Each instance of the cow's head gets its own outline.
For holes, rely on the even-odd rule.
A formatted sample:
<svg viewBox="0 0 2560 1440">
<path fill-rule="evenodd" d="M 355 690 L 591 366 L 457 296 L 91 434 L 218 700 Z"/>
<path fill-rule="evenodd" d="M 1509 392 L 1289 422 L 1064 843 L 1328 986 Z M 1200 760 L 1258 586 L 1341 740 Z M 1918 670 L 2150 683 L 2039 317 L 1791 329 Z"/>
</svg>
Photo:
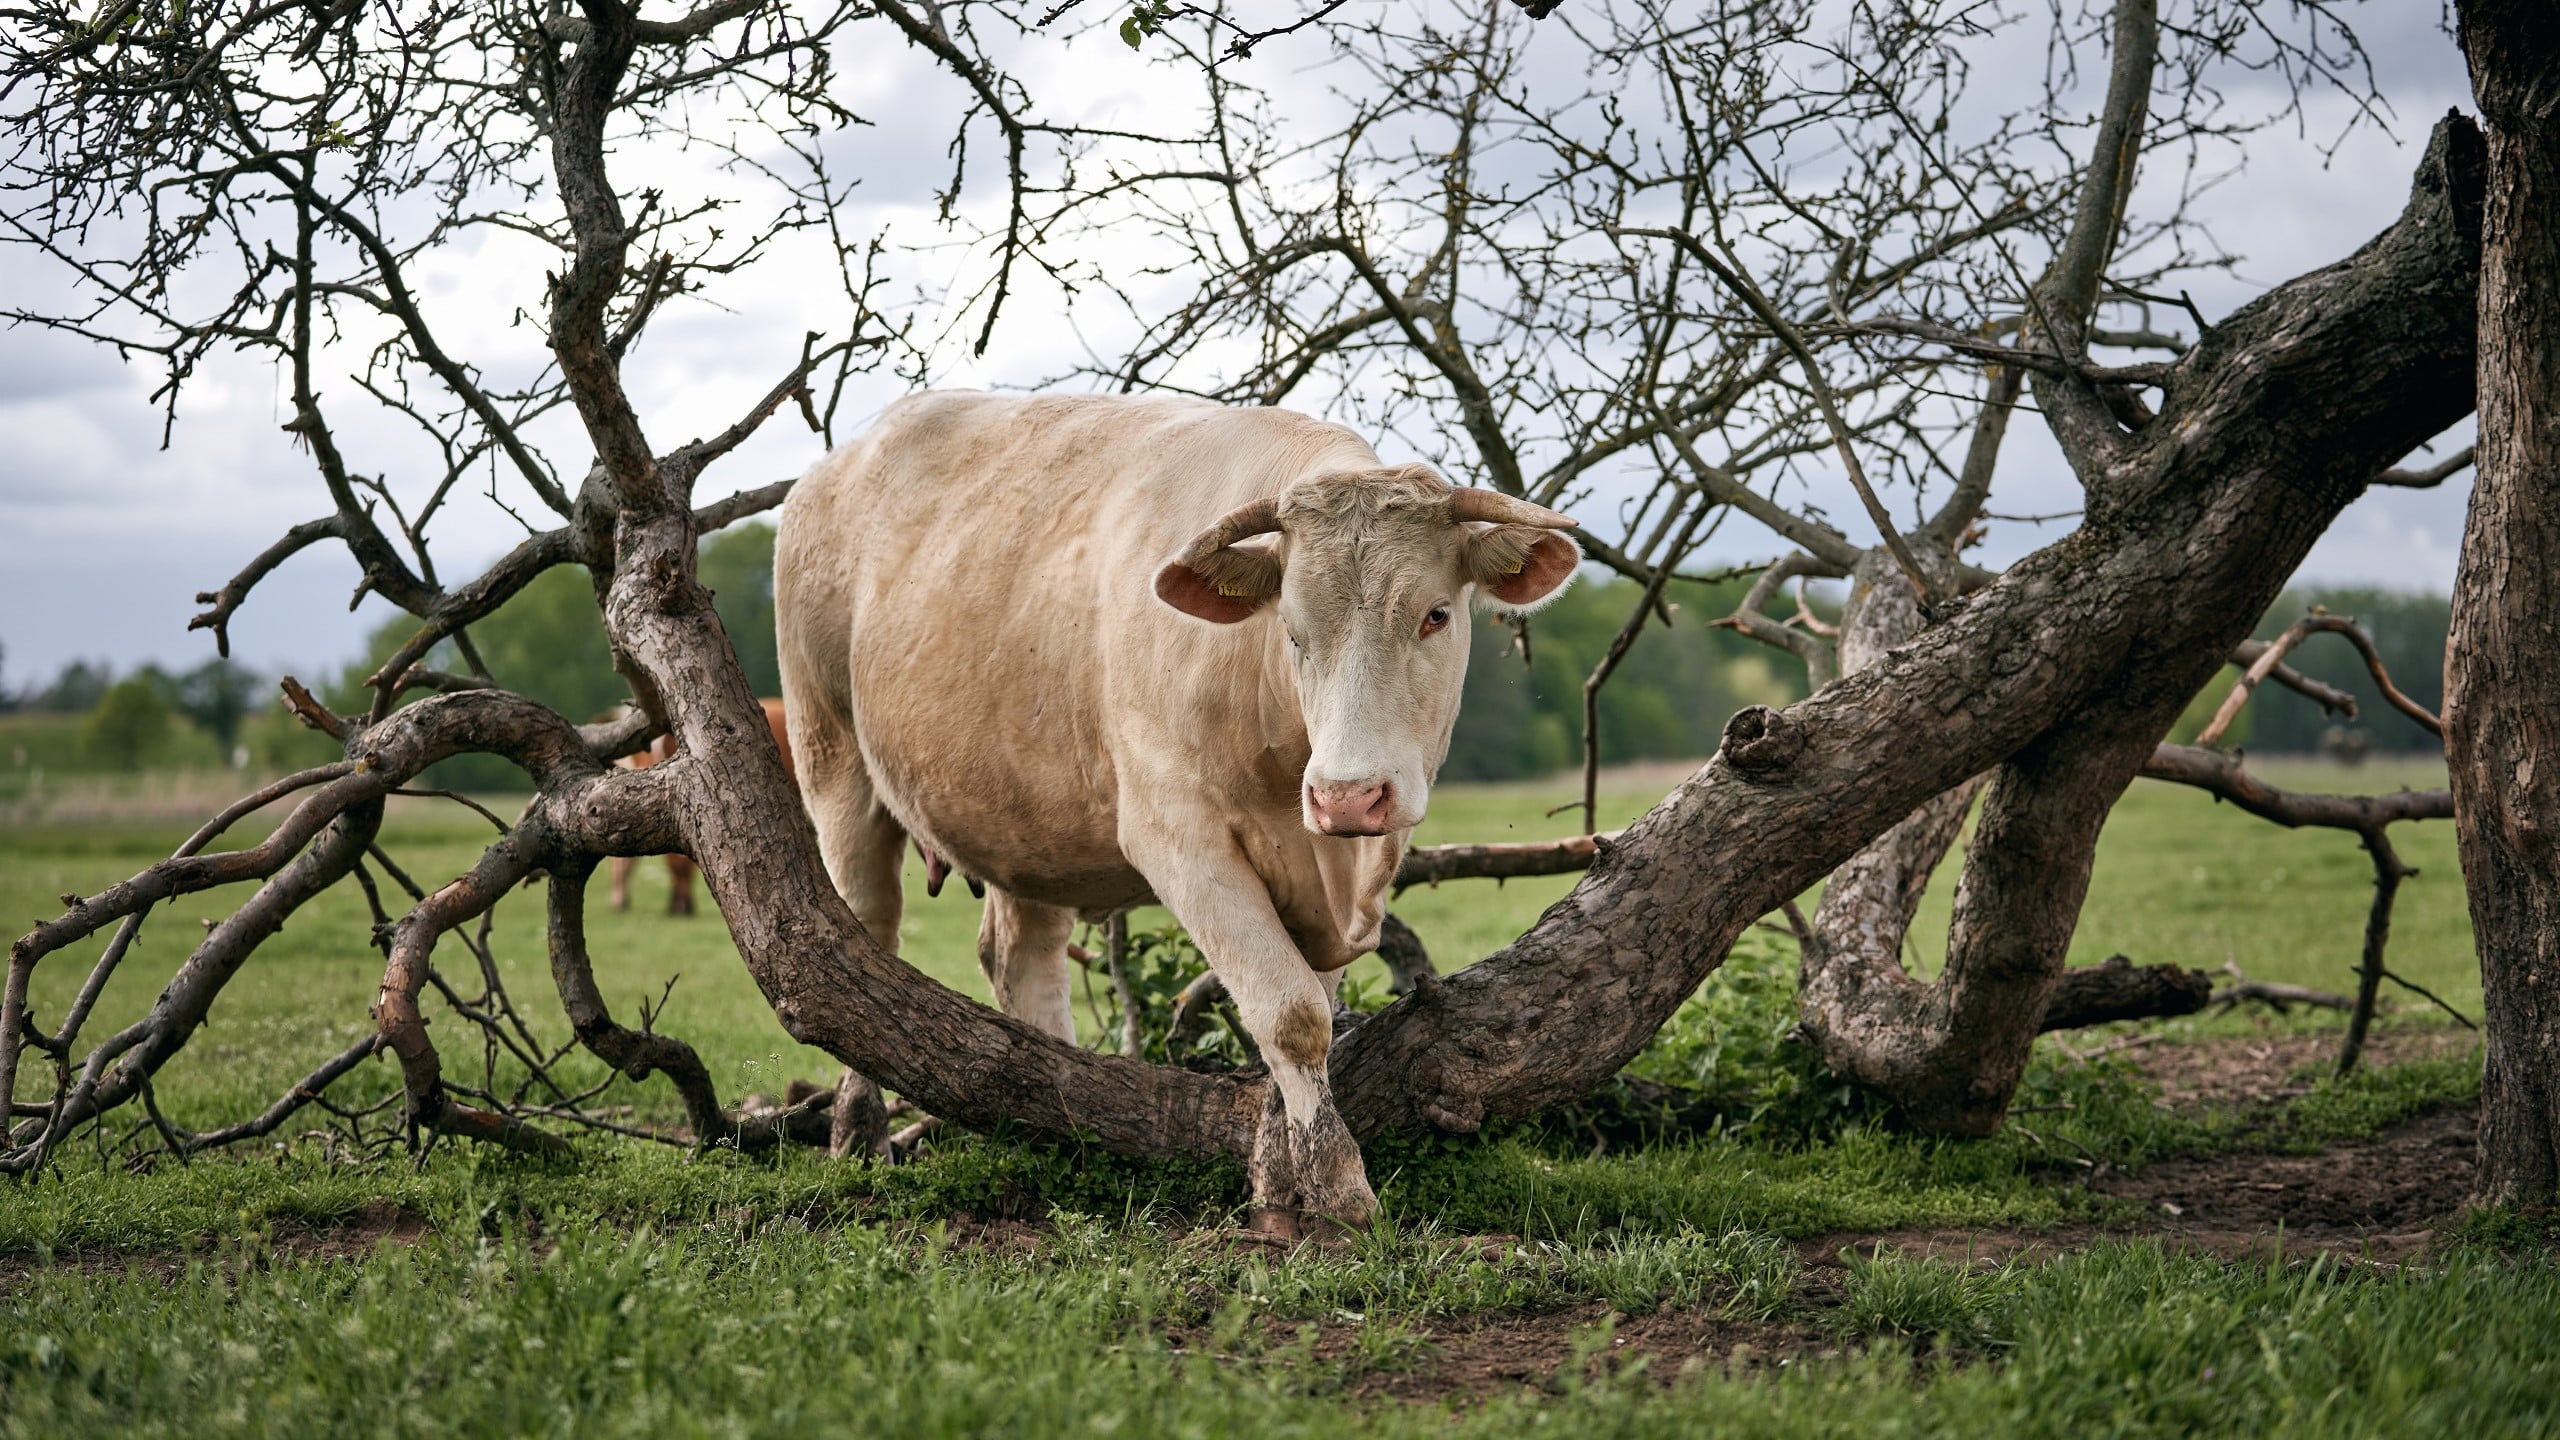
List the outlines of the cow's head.
<svg viewBox="0 0 2560 1440">
<path fill-rule="evenodd" d="M 1201 620 L 1234 625 L 1271 607 L 1286 638 L 1311 751 L 1300 791 L 1302 818 L 1311 831 L 1341 836 L 1382 834 L 1419 823 L 1457 711 L 1468 654 L 1470 593 L 1503 611 L 1533 610 L 1564 589 L 1582 558 L 1578 545 L 1561 533 L 1577 522 L 1554 511 L 1492 491 L 1452 487 L 1424 466 L 1323 474 L 1299 481 L 1280 496 L 1246 505 L 1211 526 L 1157 573 L 1154 589 L 1163 602 Z"/>
</svg>

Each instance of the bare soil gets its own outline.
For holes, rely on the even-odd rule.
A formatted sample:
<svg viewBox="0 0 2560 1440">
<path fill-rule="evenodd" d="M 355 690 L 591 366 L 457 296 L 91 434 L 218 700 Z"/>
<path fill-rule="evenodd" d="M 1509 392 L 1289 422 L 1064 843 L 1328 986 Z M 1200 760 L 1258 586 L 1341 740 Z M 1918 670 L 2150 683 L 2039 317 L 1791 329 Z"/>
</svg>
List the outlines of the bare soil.
<svg viewBox="0 0 2560 1440">
<path fill-rule="evenodd" d="M 2187 1114 L 2212 1108 L 2241 1109 L 2276 1103 L 2306 1092 L 2311 1079 L 2334 1066 L 2338 1036 L 2325 1034 L 2222 1038 L 2178 1044 L 2148 1044 L 2121 1053 L 2146 1079 L 2160 1088 L 2160 1101 Z M 2462 1053 L 2479 1043 L 2473 1032 L 2455 1028 L 2413 1027 L 2377 1031 L 2368 1038 L 2360 1064 L 2375 1067 Z"/>
<path fill-rule="evenodd" d="M 56 1253 L 47 1258 L 28 1251 L 0 1253 L 0 1293 L 14 1289 L 38 1272 L 68 1270 L 95 1275 L 140 1271 L 167 1280 L 182 1276 L 190 1264 L 212 1255 L 255 1266 L 281 1259 L 360 1260 L 384 1245 L 415 1246 L 431 1232 L 425 1217 L 396 1202 L 378 1202 L 328 1221 L 280 1221 L 263 1236 L 235 1239 L 214 1250 L 90 1250 Z"/>
<path fill-rule="evenodd" d="M 2456 1217 L 2469 1193 L 2475 1162 L 2475 1115 L 2465 1109 L 2426 1114 L 2367 1143 L 2337 1146 L 2313 1155 L 2239 1155 L 2160 1163 L 2135 1171 L 2092 1175 L 2085 1183 L 2090 1193 L 2138 1202 L 2151 1217 L 2146 1232 L 2223 1254 L 2257 1256 L 2273 1251 L 2294 1254 L 2315 1250 L 2395 1263 L 2427 1245 L 2432 1229 Z"/>
<path fill-rule="evenodd" d="M 1500 1394 L 1558 1391 L 1573 1379 L 1635 1373 L 1663 1385 L 1701 1367 L 1737 1374 L 1839 1355 L 1842 1347 L 1836 1335 L 1802 1318 L 1764 1321 L 1669 1309 L 1632 1317 L 1598 1301 L 1552 1310 L 1496 1313 L 1380 1327 L 1361 1321 L 1266 1323 L 1256 1337 L 1267 1352 L 1302 1344 L 1320 1375 L 1328 1372 L 1343 1394 L 1356 1399 L 1425 1403 L 1480 1400 Z M 1198 1328 L 1178 1328 L 1165 1337 L 1175 1353 L 1209 1353 L 1210 1334 Z"/>
</svg>

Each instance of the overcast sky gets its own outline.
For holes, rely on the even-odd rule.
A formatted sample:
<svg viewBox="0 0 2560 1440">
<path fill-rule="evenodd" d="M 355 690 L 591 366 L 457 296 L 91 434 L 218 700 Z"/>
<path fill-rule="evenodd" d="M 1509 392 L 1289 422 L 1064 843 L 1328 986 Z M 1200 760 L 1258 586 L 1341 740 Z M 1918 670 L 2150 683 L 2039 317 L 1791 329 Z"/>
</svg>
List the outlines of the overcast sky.
<svg viewBox="0 0 2560 1440">
<path fill-rule="evenodd" d="M 212 589 L 290 524 L 324 513 L 311 463 L 280 431 L 285 389 L 264 366 L 218 364 L 193 382 L 166 450 L 150 395 L 159 375 L 93 345 L 21 327 L 0 332 L 0 684 L 18 688 L 78 656 L 185 668 L 213 655 L 209 635 L 185 631 L 195 591 Z M 2207 196 L 2201 212 L 2242 266 L 2191 287 L 2207 315 L 2224 314 L 2268 286 L 2347 254 L 2397 214 L 2432 119 L 2471 104 L 2461 60 L 2431 6 L 2390 0 L 2356 9 L 2393 114 L 2389 133 L 2362 127 L 2328 160 L 2320 151 L 2346 124 L 2340 101 L 2316 99 L 2301 130 L 2282 125 L 2249 140 L 2246 173 Z M 675 311 L 652 327 L 627 374 L 661 449 L 725 425 L 788 364 L 808 323 L 809 275 L 777 264 L 721 296 L 730 309 Z M 957 90 L 883 33 L 838 55 L 848 92 L 878 125 L 845 137 L 835 153 L 866 180 L 842 228 L 930 242 L 932 190 L 946 179 L 940 138 Z M 2381 490 L 2354 505 L 2311 554 L 2303 580 L 2449 589 L 2468 491 L 2466 476 L 2433 491 Z M 385 607 L 346 610 L 355 569 L 340 551 L 317 547 L 270 577 L 233 624 L 235 656 L 267 670 L 326 671 L 351 656 Z M 489 241 L 438 259 L 421 283 L 448 347 L 498 372 L 540 363 L 540 337 L 512 317 L 539 283 L 541 259 Z M 1042 43 L 1025 62 L 1045 113 L 1125 124 L 1160 107 L 1164 79 L 1105 30 Z M 1080 314 L 1046 301 L 1014 309 L 987 364 L 952 353 L 936 363 L 940 383 L 1022 385 L 1078 359 Z M 2013 426 L 1994 507 L 2010 514 L 2076 509 L 2077 489 L 2040 423 Z M 779 420 L 719 470 L 712 492 L 755 485 L 806 469 L 819 445 L 803 426 Z M 0 309 L 54 309 L 64 277 L 20 247 L 0 246 Z M 459 505 L 446 560 L 484 561 L 521 533 L 493 504 Z M 1264 46 L 1256 79 L 1284 96 L 1324 51 L 1312 34 Z M 938 291 L 980 261 L 949 245 L 899 256 L 901 285 Z M 407 444 L 385 425 L 341 422 L 341 442 L 367 471 L 396 467 Z M 2059 526 L 1997 525 L 1982 558 L 2002 564 L 2060 533 Z M 865 414 L 899 393 L 888 376 L 867 381 L 847 405 Z M 1768 554 L 1767 539 L 1737 536 L 1729 560 Z"/>
</svg>

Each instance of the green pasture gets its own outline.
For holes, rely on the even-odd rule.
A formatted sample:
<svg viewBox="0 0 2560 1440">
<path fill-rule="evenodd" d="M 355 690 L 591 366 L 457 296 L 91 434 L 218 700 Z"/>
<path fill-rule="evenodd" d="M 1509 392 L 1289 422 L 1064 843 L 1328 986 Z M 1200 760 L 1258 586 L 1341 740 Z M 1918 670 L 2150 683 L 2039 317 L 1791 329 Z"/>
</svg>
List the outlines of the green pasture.
<svg viewBox="0 0 2560 1440">
<path fill-rule="evenodd" d="M 350 1160 L 303 1139 L 136 1171 L 78 1145 L 42 1180 L 0 1184 L 0 1435 L 1495 1435 L 1527 1430 L 1614 1435 L 2539 1435 L 2560 1430 L 2560 1280 L 2532 1219 L 2480 1221 L 2414 1265 L 2227 1263 L 2139 1241 L 2095 1241 L 2055 1259 L 1970 1267 L 1868 1247 L 1813 1274 L 1801 1243 L 1818 1236 L 2120 1224 L 2131 1217 L 2052 1180 L 2072 1167 L 2329 1145 L 2477 1095 L 2477 1052 L 2318 1079 L 2275 1115 L 2167 1112 L 2120 1060 L 2081 1064 L 2044 1047 L 2019 1097 L 2037 1121 L 1980 1143 L 1911 1139 L 1785 1041 L 1794 957 L 1786 939 L 1756 931 L 1633 1068 L 1713 1095 L 1719 1121 L 1654 1144 L 1593 1145 L 1608 1106 L 1470 1137 L 1375 1142 L 1368 1154 L 1386 1216 L 1343 1246 L 1287 1252 L 1217 1239 L 1242 1191 L 1228 1164 L 1133 1163 L 1067 1146 L 952 1137 L 904 1167 L 582 1138 L 571 1156 L 539 1161 L 446 1142 L 421 1159 Z M 2345 989 L 2361 933 L 2368 873 L 2351 837 L 2279 831 L 2193 793 L 2141 782 L 2110 821 L 2075 958 L 2239 964 L 2255 978 Z M 362 1030 L 380 972 L 360 896 L 348 886 L 311 907 L 252 961 L 157 1090 L 164 1113 L 198 1127 L 245 1114 Z M 666 918 L 664 868 L 644 863 L 632 913 L 610 912 L 599 876 L 590 921 L 603 990 L 627 1021 L 665 992 L 662 1026 L 695 1044 L 730 1095 L 831 1076 L 833 1063 L 785 1038 L 712 917 Z M 0 829 L 0 912 L 24 924 L 165 854 L 184 825 L 102 822 Z M 2466 1010 L 2479 1003 L 2449 826 L 2407 826 L 2394 963 Z M 1411 891 L 1396 903 L 1447 970 L 1497 949 L 1572 884 L 1563 878 Z M 1445 787 L 1423 840 L 1536 839 L 1571 830 L 1565 782 Z M 1394 1399 L 1396 1377 L 1430 1374 L 1480 1325 L 1540 1323 L 1564 1337 L 1521 1383 Z M 940 980 L 979 997 L 974 904 L 958 884 L 929 900 L 915 875 L 902 952 Z M 399 801 L 385 848 L 429 887 L 467 866 L 490 826 L 451 803 Z M 229 893 L 162 906 L 98 1011 L 96 1034 L 137 1012 Z M 502 906 L 492 945 L 514 995 L 546 1041 L 565 1039 L 540 952 L 538 894 Z M 1616 1339 L 1675 1322 L 1745 1339 L 1772 1363 L 1701 1364 L 1673 1377 Z M 2422 768 L 2273 766 L 2279 784 L 2333 789 L 2437 783 Z M 58 1017 L 94 947 L 38 971 L 37 1015 Z M 2325 1027 L 2333 1016 L 2171 1021 L 2172 1035 Z M 643 1121 L 673 1118 L 663 1084 L 619 1085 L 601 1099 Z M 479 1050 L 450 1018 L 434 1025 L 452 1075 L 477 1078 Z M 1602 824 L 1624 824 L 1669 778 L 1604 790 Z M 379 1064 L 346 1082 L 352 1099 L 388 1094 L 393 1075 Z M 1926 911 L 1914 963 L 1943 937 L 1945 894 Z M 465 984 L 474 966 L 457 946 L 439 958 Z M 2385 1023 L 2438 1023 L 2411 1005 Z"/>
<path fill-rule="evenodd" d="M 2110 818 L 2072 960 L 2085 965 L 2118 953 L 2210 969 L 2235 960 L 2251 977 L 2346 991 L 2361 942 L 2371 871 L 2351 835 L 2276 828 L 2184 788 L 2140 780 Z M 159 1096 L 181 1125 L 257 1107 L 370 1025 L 367 1011 L 382 971 L 360 891 L 344 884 L 309 906 L 233 980 L 207 1028 L 163 1079 Z M 661 1026 L 691 1041 L 731 1091 L 779 1091 L 791 1078 L 829 1079 L 833 1063 L 784 1035 L 707 904 L 693 919 L 665 915 L 667 872 L 661 862 L 640 862 L 629 913 L 611 910 L 601 870 L 590 892 L 591 945 L 605 997 L 632 1024 L 642 1001 L 668 997 Z M 60 894 L 96 892 L 167 854 L 191 828 L 183 823 L 0 827 L 0 914 L 19 930 L 59 910 Z M 2478 981 L 2449 824 L 2400 826 L 2395 843 L 2420 874 L 2402 888 L 2392 933 L 2395 967 L 2468 1012 L 2477 1012 Z M 1445 973 L 1500 949 L 1571 888 L 1574 876 L 1415 888 L 1394 902 Z M 1544 813 L 1579 792 L 1572 781 L 1442 786 L 1418 843 L 1534 839 L 1574 833 L 1579 815 Z M 204 926 L 250 893 L 244 885 L 171 901 L 148 922 L 90 1023 L 100 1035 L 141 1013 Z M 974 958 L 979 905 L 956 880 L 930 899 L 913 864 L 900 953 L 931 976 L 983 1001 L 991 994 Z M 465 871 L 493 828 L 454 803 L 402 799 L 384 826 L 384 850 L 425 888 Z M 530 890 L 501 904 L 491 946 L 526 1015 L 549 1040 L 565 1039 L 542 950 L 542 895 Z M 2266 772 L 2281 785 L 2324 788 L 2441 784 L 2441 769 L 2398 762 L 2356 768 L 2278 764 Z M 46 960 L 33 981 L 38 1016 L 60 1016 L 105 939 Z M 1958 858 L 1952 856 L 1922 911 L 1912 964 L 1930 972 L 1941 954 Z M 1602 790 L 1600 824 L 1612 828 L 1634 819 L 1672 783 L 1667 775 L 1646 785 L 1622 781 Z M 1382 990 L 1383 970 L 1371 959 L 1354 968 L 1352 984 Z M 449 940 L 439 962 L 468 977 L 472 958 Z M 1079 1016 L 1089 1039 L 1101 1033 L 1089 1006 Z M 254 820 L 235 834 L 252 844 L 265 824 Z M 1163 912 L 1140 913 L 1134 924 L 1164 923 Z"/>
</svg>

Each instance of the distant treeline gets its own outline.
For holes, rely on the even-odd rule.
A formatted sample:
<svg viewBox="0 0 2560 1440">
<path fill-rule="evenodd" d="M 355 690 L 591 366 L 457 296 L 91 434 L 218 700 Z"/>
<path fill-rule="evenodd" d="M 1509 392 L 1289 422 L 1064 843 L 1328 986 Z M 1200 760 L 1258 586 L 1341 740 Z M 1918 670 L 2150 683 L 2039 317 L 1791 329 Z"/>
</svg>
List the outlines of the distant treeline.
<svg viewBox="0 0 2560 1440">
<path fill-rule="evenodd" d="M 1581 682 L 1625 621 L 1637 593 L 1632 581 L 1585 579 L 1530 620 L 1529 665 L 1524 666 L 1511 627 L 1478 614 L 1462 711 L 1445 777 L 1454 780 L 1511 779 L 1547 775 L 1581 760 Z M 1793 663 L 1706 621 L 1729 612 L 1743 591 L 1740 582 L 1718 588 L 1675 584 L 1666 596 L 1675 623 L 1650 626 L 1601 693 L 1600 722 L 1603 756 L 1609 761 L 1696 756 L 1712 752 L 1727 716 L 1748 703 L 1784 704 L 1804 693 L 1801 672 Z M 471 628 L 474 643 L 493 674 L 575 719 L 598 716 L 626 694 L 607 660 L 603 633 L 584 570 L 566 567 L 546 573 L 499 614 Z M 749 523 L 706 540 L 699 569 L 757 694 L 780 693 L 773 615 L 773 527 Z M 522 783 L 501 760 L 472 755 L 447 762 L 433 776 L 439 786 L 501 789 Z M 358 706 L 362 678 L 410 632 L 404 620 L 386 626 L 373 638 L 367 663 L 348 668 L 332 695 L 337 704 Z M 435 663 L 450 669 L 454 657 L 440 653 Z"/>
<path fill-rule="evenodd" d="M 279 728 L 257 710 L 267 690 L 263 677 L 226 659 L 215 659 L 176 674 L 151 664 L 120 678 L 104 661 L 74 660 L 51 681 L 16 693 L 0 685 L 0 716 L 7 716 L 0 759 L 15 770 L 129 770 L 151 765 L 267 764 Z"/>
<path fill-rule="evenodd" d="M 242 759 L 268 769 L 332 759 L 336 747 L 288 722 L 273 705 L 271 679 L 219 660 L 176 675 L 151 667 L 118 678 L 104 663 L 82 661 L 24 692 L 0 688 L 0 711 L 26 711 L 0 727 L 11 739 L 0 758 L 62 770 L 210 764 Z M 1539 777 L 1581 763 L 1583 681 L 1624 624 L 1638 591 L 1630 580 L 1587 576 L 1527 622 L 1526 654 L 1513 626 L 1479 613 L 1461 714 L 1443 778 L 1471 782 Z M 1601 693 L 1598 715 L 1603 762 L 1702 757 L 1714 750 L 1727 717 L 1746 704 L 1784 705 L 1805 693 L 1801 666 L 1710 621 L 1731 612 L 1744 586 L 1740 580 L 1719 586 L 1675 583 L 1666 594 L 1672 623 L 1651 622 Z M 501 681 L 580 721 L 602 715 L 626 694 L 612 669 L 586 571 L 566 566 L 542 575 L 502 611 L 470 629 L 480 656 Z M 2298 669 L 2359 697 L 2359 719 L 2334 721 L 2308 700 L 2274 685 L 2262 688 L 2229 740 L 2258 753 L 2435 752 L 2436 738 L 2385 705 L 2352 646 L 2336 636 L 2314 636 L 2288 658 Z M 2443 597 L 2375 589 L 2305 588 L 2285 592 L 2255 631 L 2270 640 L 2317 603 L 2364 625 L 2401 690 L 2431 709 L 2439 708 L 2449 604 Z M 699 569 L 757 694 L 780 693 L 773 620 L 773 527 L 749 523 L 708 539 Z M 363 660 L 345 667 L 322 692 L 339 709 L 364 708 L 363 679 L 408 635 L 414 622 L 401 616 L 376 630 Z M 436 768 L 433 784 L 470 789 L 519 789 L 523 778 L 495 756 L 461 756 Z M 2175 738 L 2191 738 L 2229 689 L 2227 669 L 2190 708 Z M 449 645 L 430 658 L 441 668 L 460 668 Z"/>
<path fill-rule="evenodd" d="M 1629 618 L 1640 589 L 1631 579 L 1585 577 L 1528 620 L 1527 665 L 1513 627 L 1489 615 L 1477 615 L 1463 703 L 1444 777 L 1451 780 L 1500 780 L 1538 777 L 1580 764 L 1583 756 L 1583 684 Z M 1703 756 L 1712 752 L 1731 713 L 1749 704 L 1785 705 L 1806 693 L 1801 665 L 1710 621 L 1732 612 L 1748 585 L 1737 581 L 1714 587 L 1676 582 L 1666 592 L 1672 624 L 1651 621 L 1599 693 L 1598 728 L 1603 763 Z"/>
</svg>

